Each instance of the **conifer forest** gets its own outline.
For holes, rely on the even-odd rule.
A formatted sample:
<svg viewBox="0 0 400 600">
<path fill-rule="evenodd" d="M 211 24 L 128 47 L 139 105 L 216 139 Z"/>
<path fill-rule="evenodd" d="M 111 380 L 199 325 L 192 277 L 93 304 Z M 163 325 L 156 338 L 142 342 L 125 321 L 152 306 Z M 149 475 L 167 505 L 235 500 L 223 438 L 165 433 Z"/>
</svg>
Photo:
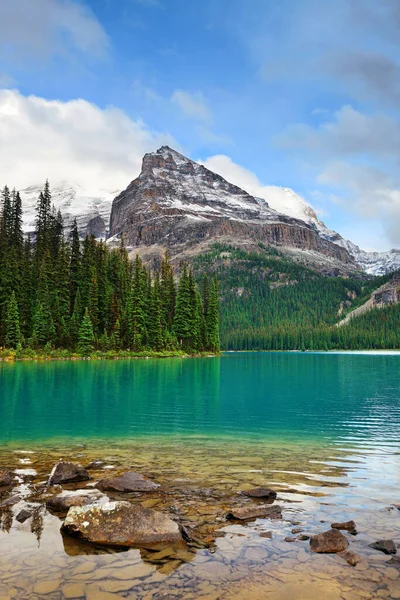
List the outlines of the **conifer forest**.
<svg viewBox="0 0 400 600">
<path fill-rule="evenodd" d="M 38 199 L 35 235 L 24 237 L 22 227 L 22 206 L 20 194 L 5 187 L 2 192 L 0 220 L 0 346 L 26 354 L 61 349 L 86 356 L 94 352 L 113 353 L 125 350 L 135 353 L 219 353 L 218 289 L 216 277 L 210 280 L 206 274 L 197 286 L 191 267 L 182 264 L 180 277 L 176 279 L 167 254 L 163 258 L 160 270 L 152 274 L 138 256 L 131 262 L 122 240 L 119 247 L 110 249 L 105 242 L 87 236 L 82 243 L 79 238 L 76 220 L 70 232 L 65 232 L 61 214 L 52 207 L 50 186 L 47 182 Z"/>
</svg>

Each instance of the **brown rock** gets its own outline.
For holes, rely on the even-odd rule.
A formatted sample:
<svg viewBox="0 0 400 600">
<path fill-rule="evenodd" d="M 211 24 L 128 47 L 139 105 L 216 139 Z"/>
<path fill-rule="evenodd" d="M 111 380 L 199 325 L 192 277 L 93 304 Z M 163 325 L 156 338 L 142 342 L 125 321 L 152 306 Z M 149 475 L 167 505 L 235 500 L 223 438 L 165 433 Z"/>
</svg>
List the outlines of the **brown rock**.
<svg viewBox="0 0 400 600">
<path fill-rule="evenodd" d="M 341 530 L 354 531 L 356 528 L 356 524 L 353 519 L 349 521 L 345 522 L 332 523 L 331 526 L 334 529 Z"/>
<path fill-rule="evenodd" d="M 130 471 L 119 477 L 106 478 L 99 481 L 96 487 L 102 491 L 131 492 L 143 492 L 152 491 L 158 488 L 159 485 L 137 473 L 133 471 Z"/>
<path fill-rule="evenodd" d="M 50 594 L 56 591 L 60 588 L 61 580 L 50 580 L 46 581 L 42 581 L 35 584 L 34 589 L 33 591 L 40 596 Z"/>
<path fill-rule="evenodd" d="M 48 481 L 48 485 L 63 484 L 89 480 L 90 478 L 89 474 L 85 468 L 81 464 L 76 464 L 66 461 L 60 460 L 54 467 L 51 473 Z"/>
<path fill-rule="evenodd" d="M 46 505 L 47 508 L 55 512 L 68 512 L 69 508 L 76 506 L 83 506 L 91 504 L 105 497 L 104 495 L 94 490 L 89 492 L 91 493 L 82 494 L 82 492 L 72 493 L 64 493 L 53 497 L 47 500 Z"/>
<path fill-rule="evenodd" d="M 162 513 L 123 501 L 70 508 L 62 528 L 66 532 L 92 543 L 104 545 L 127 547 L 133 546 L 144 547 L 160 543 L 173 543 L 183 540 L 178 525 Z"/>
<path fill-rule="evenodd" d="M 85 596 L 85 587 L 83 583 L 71 583 L 63 586 L 61 590 L 63 594 L 64 598 L 69 599 L 81 598 Z"/>
<path fill-rule="evenodd" d="M 226 519 L 249 520 L 259 518 L 282 519 L 282 508 L 277 505 L 271 506 L 269 505 L 265 506 L 261 505 L 259 506 L 246 506 L 233 509 L 226 515 Z"/>
<path fill-rule="evenodd" d="M 385 564 L 390 565 L 395 568 L 400 569 L 400 556 L 392 556 L 390 560 Z"/>
<path fill-rule="evenodd" d="M 373 548 L 386 554 L 396 554 L 397 552 L 396 546 L 393 540 L 379 540 L 371 544 L 369 544 L 369 547 Z"/>
<path fill-rule="evenodd" d="M 339 553 L 344 551 L 349 547 L 349 543 L 345 536 L 339 531 L 335 529 L 330 530 L 311 537 L 310 542 L 310 548 L 313 552 L 318 553 Z"/>
<path fill-rule="evenodd" d="M 350 550 L 346 550 L 343 552 L 339 553 L 339 557 L 340 556 L 351 566 L 355 566 L 360 562 L 361 558 L 354 552 Z"/>
<path fill-rule="evenodd" d="M 243 494 L 249 497 L 254 498 L 260 498 L 272 500 L 276 499 L 277 495 L 277 493 L 273 490 L 269 488 L 260 487 L 244 491 Z"/>
<path fill-rule="evenodd" d="M 270 531 L 266 532 L 262 532 L 258 535 L 263 538 L 272 539 L 272 532 Z"/>
<path fill-rule="evenodd" d="M 0 487 L 4 487 L 12 485 L 12 475 L 10 471 L 8 470 L 0 470 Z"/>
</svg>

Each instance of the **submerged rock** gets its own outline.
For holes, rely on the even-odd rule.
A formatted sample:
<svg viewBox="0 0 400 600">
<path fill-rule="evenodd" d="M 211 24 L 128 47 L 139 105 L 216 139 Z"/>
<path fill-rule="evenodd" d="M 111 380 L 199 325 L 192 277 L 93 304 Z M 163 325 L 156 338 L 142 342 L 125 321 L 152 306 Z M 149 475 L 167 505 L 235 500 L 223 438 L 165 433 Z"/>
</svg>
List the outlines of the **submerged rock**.
<svg viewBox="0 0 400 600">
<path fill-rule="evenodd" d="M 96 487 L 102 491 L 131 492 L 143 492 L 152 491 L 160 487 L 159 485 L 149 479 L 147 479 L 135 471 L 131 471 L 124 473 L 121 477 L 106 478 L 99 481 Z"/>
<path fill-rule="evenodd" d="M 310 548 L 313 552 L 318 553 L 339 553 L 344 551 L 349 547 L 349 543 L 345 536 L 341 532 L 336 529 L 331 529 L 331 530 L 321 533 L 311 537 L 310 542 Z"/>
<path fill-rule="evenodd" d="M 162 513 L 123 501 L 118 501 L 70 508 L 61 530 L 92 543 L 103 545 L 129 547 L 141 547 L 162 543 L 173 543 L 181 541 L 182 537 L 178 524 L 173 521 Z"/>
<path fill-rule="evenodd" d="M 244 491 L 243 494 L 249 497 L 254 498 L 260 498 L 272 500 L 276 499 L 277 495 L 277 493 L 273 490 L 269 488 L 259 487 L 258 488 L 254 488 L 249 490 Z"/>
<path fill-rule="evenodd" d="M 27 520 L 32 516 L 32 512 L 26 509 L 22 509 L 17 515 L 15 518 L 19 523 L 23 523 Z"/>
<path fill-rule="evenodd" d="M 12 473 L 8 470 L 0 470 L 0 487 L 6 487 L 12 485 Z"/>
<path fill-rule="evenodd" d="M 282 518 L 282 509 L 279 505 L 271 506 L 261 506 L 246 506 L 233 509 L 227 513 L 226 517 L 227 519 L 248 520 L 259 518 L 280 519 Z"/>
<path fill-rule="evenodd" d="M 400 569 L 400 556 L 392 556 L 390 560 L 385 563 L 388 565 L 390 565 L 395 568 Z"/>
<path fill-rule="evenodd" d="M 351 566 L 355 566 L 359 563 L 361 559 L 358 554 L 350 550 L 344 550 L 346 551 L 340 553 L 339 556 L 340 556 Z"/>
<path fill-rule="evenodd" d="M 396 546 L 393 540 L 379 540 L 371 544 L 369 544 L 369 548 L 370 547 L 386 554 L 396 554 L 397 552 Z"/>
<path fill-rule="evenodd" d="M 351 532 L 356 530 L 356 524 L 354 520 L 349 520 L 351 521 L 344 522 L 332 523 L 331 525 L 332 529 L 342 530 L 346 530 Z"/>
<path fill-rule="evenodd" d="M 82 491 L 67 493 L 63 493 L 57 496 L 55 496 L 47 500 L 46 507 L 51 510 L 57 512 L 67 512 L 72 506 L 86 506 L 107 497 L 96 490 L 91 490 L 90 492 L 82 493 Z"/>
<path fill-rule="evenodd" d="M 12 495 L 14 496 L 10 496 L 1 502 L 0 503 L 0 509 L 5 509 L 12 506 L 16 504 L 21 500 L 20 496 L 16 495 Z"/>
<path fill-rule="evenodd" d="M 60 460 L 54 467 L 51 473 L 48 481 L 48 485 L 62 484 L 71 483 L 89 480 L 90 476 L 86 469 L 82 465 L 73 463 L 66 461 Z"/>
</svg>

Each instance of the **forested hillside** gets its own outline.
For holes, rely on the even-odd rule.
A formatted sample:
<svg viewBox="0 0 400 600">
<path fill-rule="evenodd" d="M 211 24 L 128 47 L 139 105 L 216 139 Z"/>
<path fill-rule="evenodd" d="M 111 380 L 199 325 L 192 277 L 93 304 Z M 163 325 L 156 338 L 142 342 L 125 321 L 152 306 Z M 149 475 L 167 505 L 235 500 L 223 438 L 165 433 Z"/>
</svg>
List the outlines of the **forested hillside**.
<svg viewBox="0 0 400 600">
<path fill-rule="evenodd" d="M 194 267 L 199 278 L 204 272 L 217 274 L 220 287 L 221 344 L 224 349 L 230 350 L 271 349 L 275 350 L 298 349 L 324 349 L 400 348 L 400 318 L 398 304 L 382 309 L 375 309 L 358 318 L 352 319 L 349 325 L 339 328 L 335 326 L 347 313 L 365 302 L 374 290 L 390 279 L 390 275 L 376 278 L 361 278 L 326 277 L 291 261 L 274 249 L 260 245 L 259 250 L 250 253 L 236 248 L 215 244 L 212 252 L 195 259 Z"/>
<path fill-rule="evenodd" d="M 96 350 L 103 352 L 117 352 L 124 349 L 136 353 L 154 351 L 219 352 L 217 281 L 205 275 L 202 281 L 200 294 L 191 269 L 184 264 L 177 282 L 167 256 L 163 259 L 160 271 L 152 274 L 138 257 L 131 263 L 123 243 L 116 249 L 110 249 L 105 243 L 88 236 L 81 244 L 75 222 L 70 235 L 65 235 L 61 214 L 52 209 L 50 187 L 46 184 L 38 199 L 36 227 L 34 242 L 23 237 L 21 199 L 18 193 L 3 189 L 0 217 L 0 346 L 20 352 L 63 349 L 87 355 Z"/>
</svg>

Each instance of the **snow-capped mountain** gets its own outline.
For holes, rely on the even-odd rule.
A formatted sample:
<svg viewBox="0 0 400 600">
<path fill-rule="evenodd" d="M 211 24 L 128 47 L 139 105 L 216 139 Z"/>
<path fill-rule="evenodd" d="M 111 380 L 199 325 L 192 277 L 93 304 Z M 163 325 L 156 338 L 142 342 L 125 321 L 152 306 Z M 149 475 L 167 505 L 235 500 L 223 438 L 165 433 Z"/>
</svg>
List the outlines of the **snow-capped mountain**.
<svg viewBox="0 0 400 600">
<path fill-rule="evenodd" d="M 83 189 L 78 183 L 62 181 L 51 185 L 52 201 L 56 210 L 60 210 L 63 216 L 65 228 L 69 230 L 75 218 L 77 219 L 78 229 L 83 237 L 86 233 L 93 234 L 98 238 L 105 238 L 108 227 L 112 202 L 118 191 L 110 190 Z M 40 192 L 44 185 L 33 185 L 20 191 L 23 205 L 23 228 L 26 233 L 33 232 L 35 228 L 36 208 Z"/>
<path fill-rule="evenodd" d="M 61 211 L 67 231 L 76 217 L 81 237 L 88 233 L 100 238 L 124 234 L 126 243 L 132 246 L 152 246 L 169 247 L 172 252 L 181 252 L 190 247 L 218 239 L 263 242 L 301 253 L 305 262 L 320 258 L 334 269 L 339 263 L 347 269 L 353 270 L 359 267 L 371 275 L 379 275 L 400 269 L 400 250 L 394 249 L 388 252 L 366 252 L 325 225 L 306 200 L 289 188 L 273 186 L 262 186 L 263 198 L 254 196 L 227 181 L 222 177 L 164 145 L 158 151 L 144 155 L 141 174 L 123 191 L 85 188 L 71 181 L 51 182 L 52 199 L 56 209 Z M 21 191 L 24 214 L 24 231 L 34 231 L 37 200 L 43 186 L 33 185 Z"/>
</svg>

